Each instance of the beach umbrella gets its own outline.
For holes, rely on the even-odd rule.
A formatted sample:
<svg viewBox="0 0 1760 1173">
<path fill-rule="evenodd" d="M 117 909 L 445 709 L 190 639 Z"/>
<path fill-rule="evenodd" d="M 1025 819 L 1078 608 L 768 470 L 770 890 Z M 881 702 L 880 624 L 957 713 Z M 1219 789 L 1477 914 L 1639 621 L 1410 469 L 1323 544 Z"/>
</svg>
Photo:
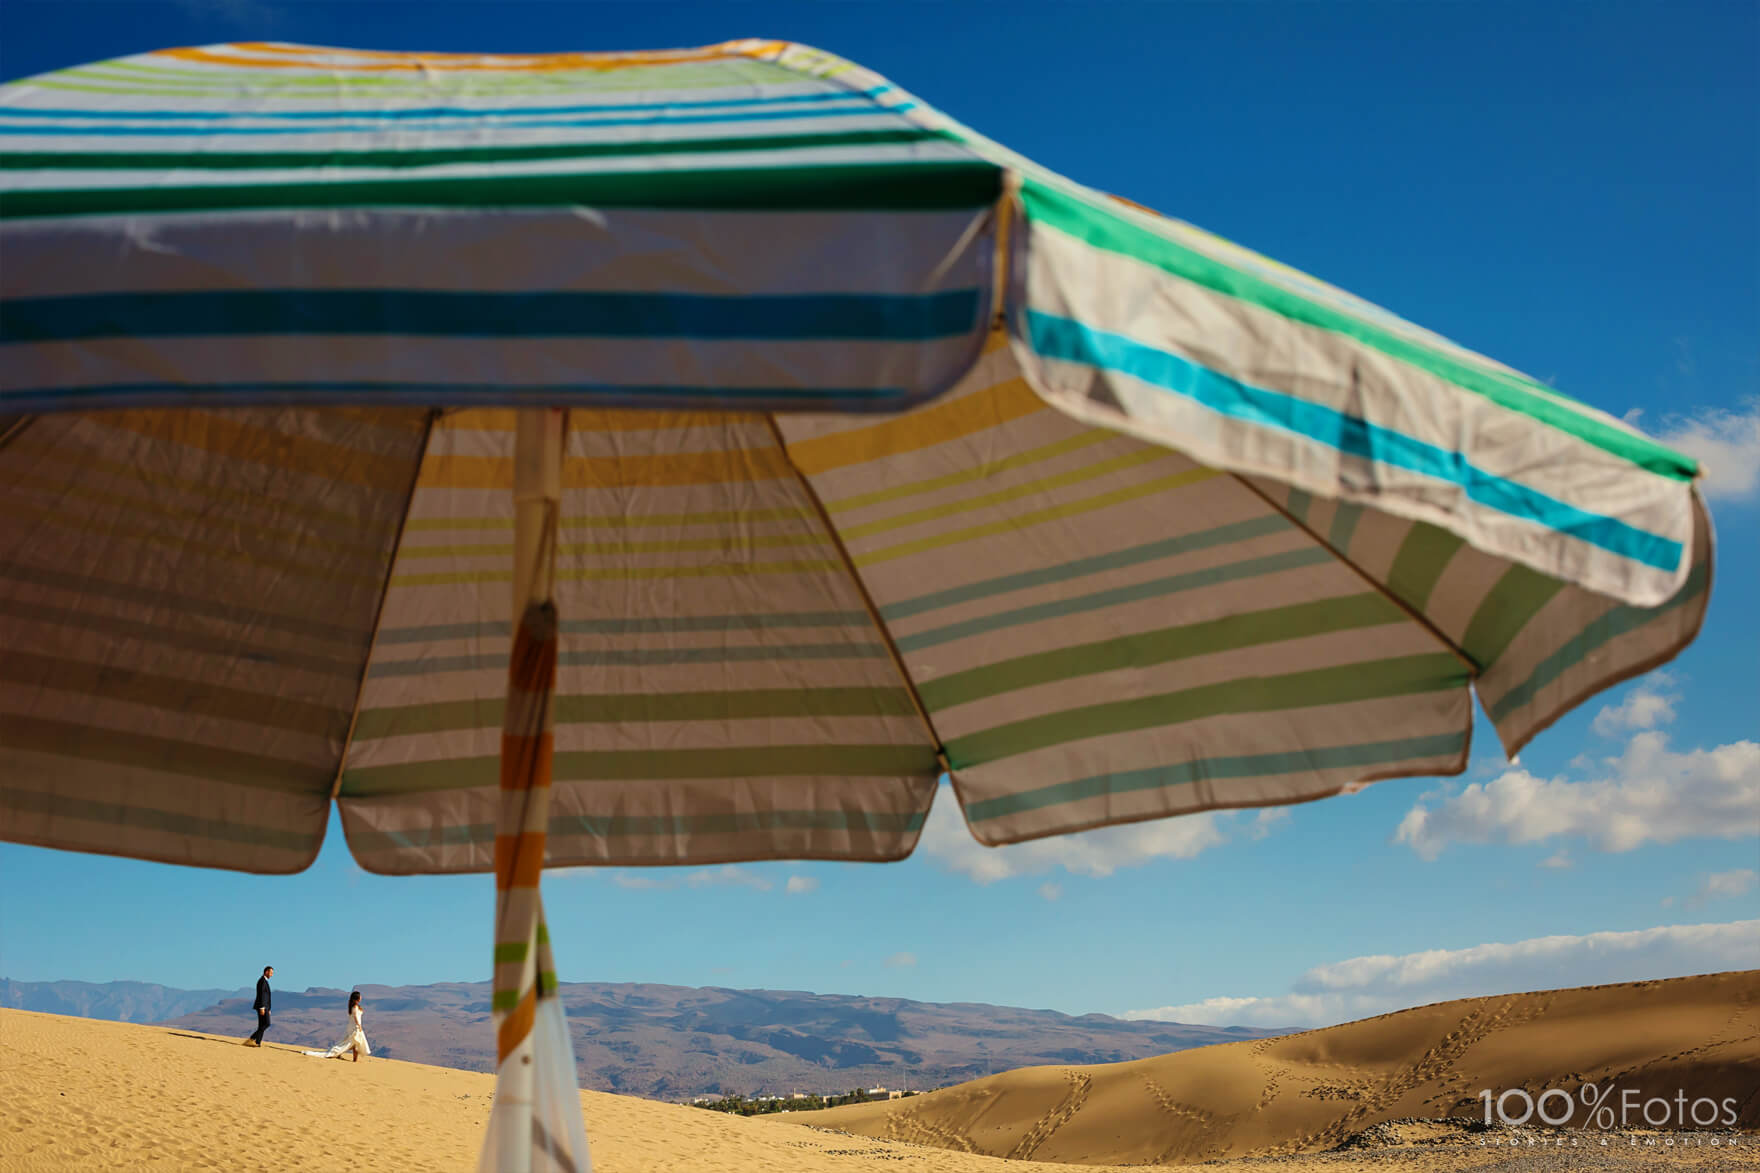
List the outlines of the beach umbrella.
<svg viewBox="0 0 1760 1173">
<path fill-rule="evenodd" d="M 580 1169 L 587 1163 L 538 890 L 541 866 L 899 858 L 910 852 L 945 773 L 977 838 L 992 845 L 1184 812 L 1307 801 L 1378 779 L 1464 769 L 1475 692 L 1508 753 L 1595 693 L 1669 659 L 1696 635 L 1708 597 L 1713 540 L 1689 459 L 1534 380 L 1258 255 L 1044 171 L 850 62 L 795 44 L 745 41 L 668 53 L 465 56 L 245 44 L 166 50 L 54 72 L 0 89 L 0 839 L 248 872 L 298 872 L 315 857 L 334 801 L 356 860 L 379 873 L 496 872 L 500 1085 L 486 1167 Z"/>
</svg>

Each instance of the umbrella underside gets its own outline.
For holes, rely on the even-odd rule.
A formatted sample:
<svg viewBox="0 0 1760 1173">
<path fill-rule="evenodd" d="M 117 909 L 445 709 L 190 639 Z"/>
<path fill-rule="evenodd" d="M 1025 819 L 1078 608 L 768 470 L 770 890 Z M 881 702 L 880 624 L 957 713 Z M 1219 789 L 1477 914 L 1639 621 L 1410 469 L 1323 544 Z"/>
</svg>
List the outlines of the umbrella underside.
<svg viewBox="0 0 1760 1173">
<path fill-rule="evenodd" d="M 1705 605 L 1706 548 L 1682 592 L 1660 608 L 1632 608 L 1482 553 L 1438 528 L 1209 469 L 1174 451 L 1071 419 L 1028 388 L 1008 347 L 995 345 L 956 391 L 915 412 L 888 418 L 575 411 L 569 417 L 555 591 L 561 622 L 549 863 L 660 864 L 767 858 L 891 859 L 910 852 L 934 795 L 942 752 L 975 835 L 999 843 L 1158 815 L 1314 799 L 1369 778 L 1459 771 L 1467 756 L 1472 684 L 1511 750 L 1588 694 L 1673 654 L 1696 630 Z M 5 447 L 0 602 L 10 618 L 0 730 L 0 807 L 11 839 L 259 871 L 298 871 L 316 854 L 334 790 L 355 857 L 377 872 L 483 871 L 491 867 L 511 610 L 513 412 L 261 408 L 221 413 L 146 411 L 38 416 Z"/>
<path fill-rule="evenodd" d="M 474 58 L 248 45 L 166 50 L 0 86 L 0 840 L 254 871 L 298 871 L 316 855 L 333 798 L 361 864 L 381 872 L 487 871 L 492 864 L 512 596 L 514 406 L 569 407 L 555 601 L 561 618 L 549 863 L 666 864 L 765 858 L 892 859 L 910 852 L 945 771 L 978 838 L 993 844 L 1186 811 L 1304 801 L 1374 778 L 1458 771 L 1466 760 L 1474 688 L 1510 751 L 1593 693 L 1670 657 L 1696 634 L 1707 601 L 1712 540 L 1687 459 L 1531 379 L 1197 229 L 1136 210 L 1040 169 L 856 66 L 799 45 L 744 42 L 673 54 Z"/>
</svg>

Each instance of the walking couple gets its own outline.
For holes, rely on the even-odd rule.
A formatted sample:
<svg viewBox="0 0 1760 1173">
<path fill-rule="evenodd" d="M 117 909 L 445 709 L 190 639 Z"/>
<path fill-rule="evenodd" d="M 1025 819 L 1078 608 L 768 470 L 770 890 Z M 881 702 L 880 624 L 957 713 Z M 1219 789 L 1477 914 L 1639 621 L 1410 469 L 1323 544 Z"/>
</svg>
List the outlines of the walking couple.
<svg viewBox="0 0 1760 1173">
<path fill-rule="evenodd" d="M 348 1003 L 349 1026 L 343 1038 L 327 1051 L 304 1050 L 305 1055 L 323 1058 L 339 1058 L 351 1053 L 355 1062 L 371 1053 L 362 1025 L 363 1014 L 361 1006 L 362 996 L 358 990 L 351 993 Z M 263 1036 L 271 1024 L 271 1007 L 272 993 L 269 980 L 274 974 L 274 966 L 266 966 L 258 980 L 253 1008 L 258 1014 L 257 1030 L 243 1044 L 261 1048 Z"/>
</svg>

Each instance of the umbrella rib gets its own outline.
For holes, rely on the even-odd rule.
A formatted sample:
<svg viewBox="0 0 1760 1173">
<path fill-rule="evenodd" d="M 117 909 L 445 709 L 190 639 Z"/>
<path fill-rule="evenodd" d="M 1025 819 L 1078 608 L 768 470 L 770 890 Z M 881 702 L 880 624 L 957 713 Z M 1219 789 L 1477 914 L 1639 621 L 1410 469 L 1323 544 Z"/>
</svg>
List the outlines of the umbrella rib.
<svg viewBox="0 0 1760 1173">
<path fill-rule="evenodd" d="M 337 801 L 361 708 L 367 676 L 376 647 L 393 573 L 434 426 L 441 413 L 440 409 L 430 409 L 425 414 L 422 435 L 391 549 L 374 616 L 372 630 L 358 681 L 354 703 L 343 745 L 342 753 L 330 791 L 329 802 Z"/>
<path fill-rule="evenodd" d="M 27 415 L 16 420 L 2 432 L 0 432 L 0 449 L 4 449 L 26 429 L 37 417 L 33 415 Z"/>
<path fill-rule="evenodd" d="M 942 773 L 951 773 L 944 747 L 897 646 L 833 521 L 813 486 L 789 455 L 787 443 L 773 413 L 764 413 L 764 419 L 784 458 L 811 504 L 835 547 L 846 573 L 857 589 L 874 628 L 882 640 L 897 672 L 928 735 Z"/>
<path fill-rule="evenodd" d="M 1229 471 L 1229 475 L 1290 523 L 1332 554 L 1334 558 L 1395 606 L 1409 618 L 1427 631 L 1456 657 L 1468 671 L 1470 677 L 1476 680 L 1480 674 L 1480 667 L 1466 652 L 1450 639 L 1427 618 L 1389 590 L 1360 566 L 1334 547 L 1303 521 L 1292 514 L 1241 474 Z"/>
</svg>

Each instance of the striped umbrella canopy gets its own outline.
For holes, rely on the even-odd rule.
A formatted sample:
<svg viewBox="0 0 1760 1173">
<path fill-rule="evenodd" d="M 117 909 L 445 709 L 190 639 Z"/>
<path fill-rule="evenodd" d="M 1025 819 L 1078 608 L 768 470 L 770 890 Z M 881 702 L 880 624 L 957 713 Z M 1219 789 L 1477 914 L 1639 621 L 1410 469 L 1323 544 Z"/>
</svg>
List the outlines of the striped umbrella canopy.
<svg viewBox="0 0 1760 1173">
<path fill-rule="evenodd" d="M 359 863 L 380 873 L 497 871 L 497 995 L 505 1082 L 557 1064 L 555 1047 L 528 1049 L 555 1001 L 536 882 L 544 864 L 673 864 L 780 858 L 892 860 L 910 853 L 943 773 L 978 839 L 991 845 L 1183 812 L 1306 801 L 1386 777 L 1458 773 L 1466 764 L 1474 692 L 1509 753 L 1596 692 L 1669 659 L 1696 635 L 1707 602 L 1713 541 L 1691 461 L 1605 414 L 1302 274 L 1039 168 L 852 63 L 797 44 L 748 41 L 663 53 L 468 56 L 245 44 L 162 50 L 0 86 L 0 839 L 260 873 L 300 871 L 317 853 L 333 800 Z M 498 1098 L 491 1167 L 585 1167 L 585 1142 L 501 1119 L 501 1105 L 543 1100 L 543 1080 Z"/>
</svg>

